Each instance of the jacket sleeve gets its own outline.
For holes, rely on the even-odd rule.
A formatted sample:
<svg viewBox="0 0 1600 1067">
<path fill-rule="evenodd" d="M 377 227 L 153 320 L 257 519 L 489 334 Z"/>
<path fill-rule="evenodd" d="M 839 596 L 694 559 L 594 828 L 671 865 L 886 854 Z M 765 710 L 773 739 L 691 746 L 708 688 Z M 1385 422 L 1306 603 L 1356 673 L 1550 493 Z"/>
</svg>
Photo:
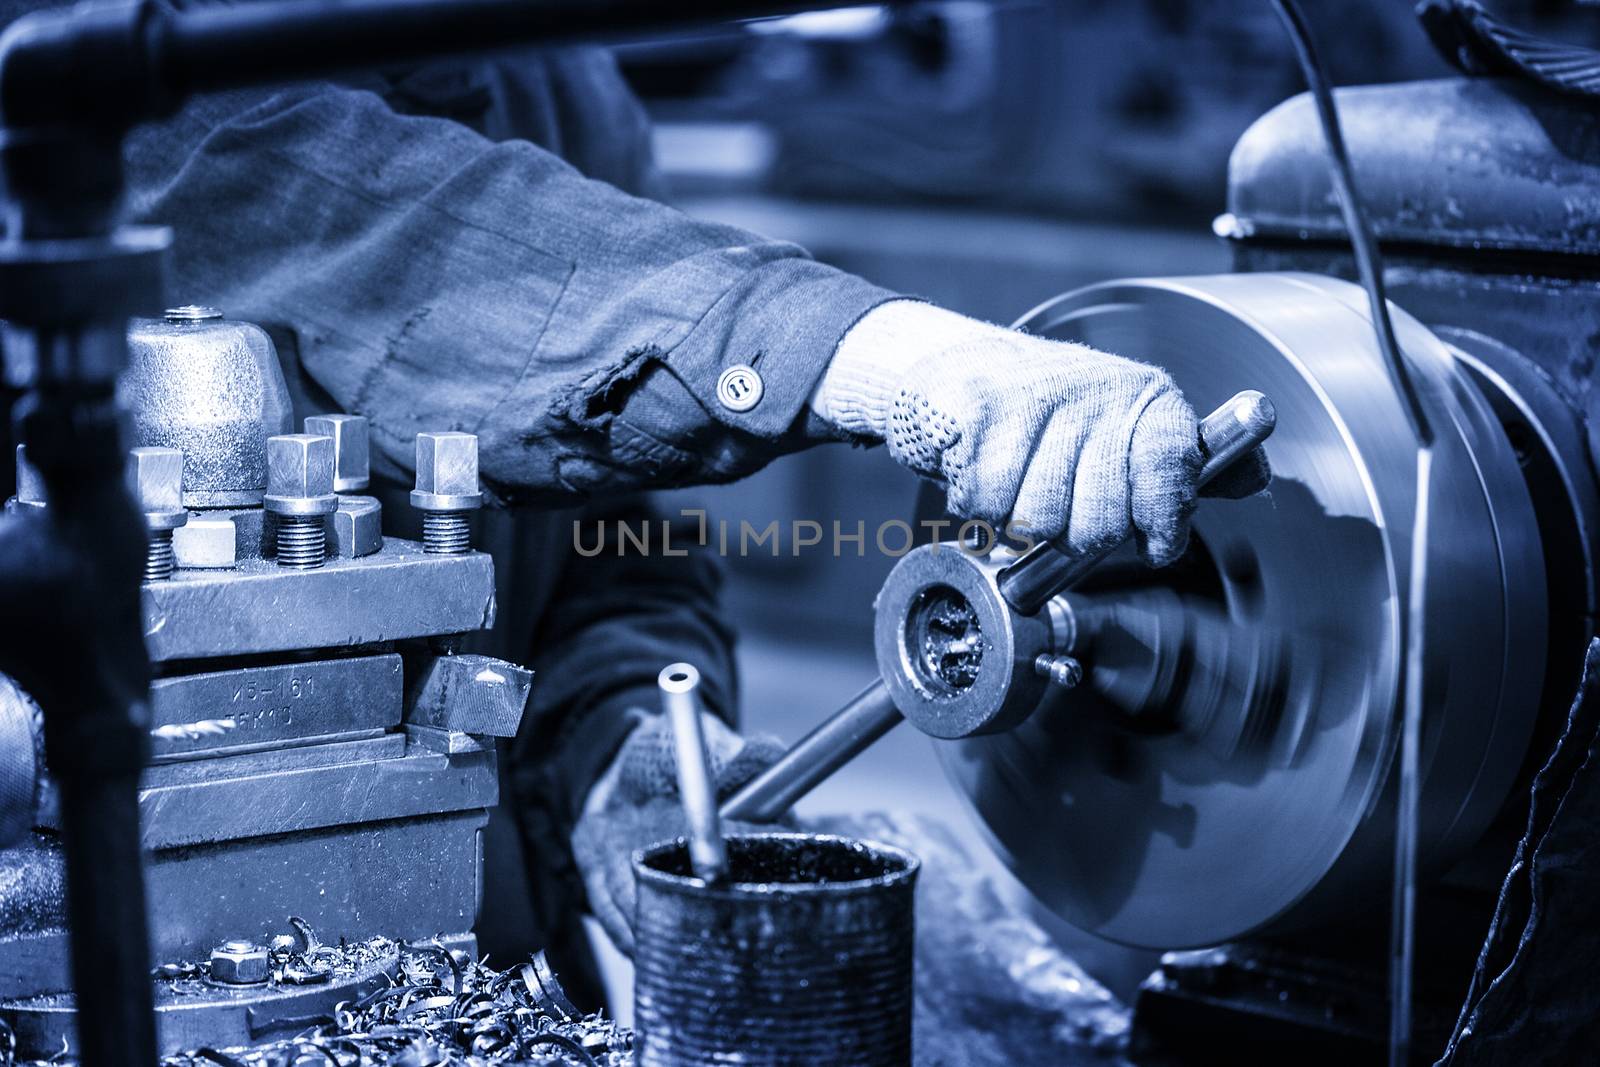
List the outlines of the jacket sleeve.
<svg viewBox="0 0 1600 1067">
<path fill-rule="evenodd" d="M 293 327 L 306 370 L 345 408 L 371 419 L 376 468 L 403 477 L 420 430 L 458 429 L 478 433 L 485 487 L 507 502 L 577 500 L 598 492 L 731 480 L 833 433 L 807 411 L 806 400 L 841 337 L 862 314 L 894 295 L 810 259 L 799 247 L 712 224 L 586 178 L 526 140 L 495 142 L 448 119 L 399 114 L 371 91 L 321 85 L 209 97 L 129 140 L 128 166 L 133 214 L 177 231 L 168 296 L 175 302 L 220 305 L 229 316 Z M 718 374 L 738 362 L 753 365 L 764 379 L 764 397 L 748 411 L 731 411 L 715 399 Z"/>
</svg>

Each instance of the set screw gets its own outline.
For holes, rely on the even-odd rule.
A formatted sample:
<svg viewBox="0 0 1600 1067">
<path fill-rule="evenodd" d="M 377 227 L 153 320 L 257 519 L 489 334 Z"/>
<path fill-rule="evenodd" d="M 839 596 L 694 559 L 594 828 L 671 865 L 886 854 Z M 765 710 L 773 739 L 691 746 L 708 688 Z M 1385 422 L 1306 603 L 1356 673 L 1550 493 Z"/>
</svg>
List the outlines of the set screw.
<svg viewBox="0 0 1600 1067">
<path fill-rule="evenodd" d="M 1035 672 L 1046 679 L 1052 684 L 1064 688 L 1073 688 L 1082 682 L 1084 672 L 1081 662 L 1070 656 L 1054 656 L 1047 654 L 1039 654 L 1034 663 Z"/>
</svg>

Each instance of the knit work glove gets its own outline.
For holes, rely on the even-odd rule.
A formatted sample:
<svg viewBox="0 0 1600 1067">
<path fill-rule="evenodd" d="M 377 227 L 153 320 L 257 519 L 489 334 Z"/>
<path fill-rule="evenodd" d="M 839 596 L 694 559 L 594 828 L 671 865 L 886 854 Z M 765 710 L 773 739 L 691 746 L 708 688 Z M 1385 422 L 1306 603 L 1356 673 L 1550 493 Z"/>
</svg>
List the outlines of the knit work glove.
<svg viewBox="0 0 1600 1067">
<path fill-rule="evenodd" d="M 951 513 L 1060 542 L 1079 554 L 1135 536 L 1141 553 L 1152 565 L 1171 563 L 1185 548 L 1200 462 L 1196 416 L 1165 371 L 1078 345 L 1036 338 L 913 301 L 892 301 L 869 312 L 846 334 L 811 399 L 813 411 L 846 433 L 885 441 L 892 456 L 911 471 L 944 482 Z M 1224 495 L 1246 495 L 1264 488 L 1269 474 L 1260 451 L 1221 487 Z"/>
<path fill-rule="evenodd" d="M 671 724 L 662 715 L 652 715 L 634 729 L 600 783 L 572 837 L 574 855 L 586 889 L 591 912 L 621 951 L 632 956 L 636 884 L 631 862 L 634 851 L 686 835 L 686 825 L 679 800 Z M 776 739 L 761 737 L 745 740 L 712 715 L 702 715 L 710 772 L 719 797 L 724 799 L 773 763 L 785 751 Z M 750 823 L 723 821 L 723 833 L 732 834 L 762 829 Z"/>
</svg>

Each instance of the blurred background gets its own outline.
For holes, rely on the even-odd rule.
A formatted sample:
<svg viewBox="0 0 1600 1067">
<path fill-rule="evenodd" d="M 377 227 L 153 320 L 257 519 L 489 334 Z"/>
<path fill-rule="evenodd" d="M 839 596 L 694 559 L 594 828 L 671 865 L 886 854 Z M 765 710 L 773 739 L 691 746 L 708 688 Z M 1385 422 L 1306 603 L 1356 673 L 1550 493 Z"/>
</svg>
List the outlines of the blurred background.
<svg viewBox="0 0 1600 1067">
<path fill-rule="evenodd" d="M 771 21 L 617 50 L 625 72 L 656 120 L 656 154 L 675 203 L 685 211 L 799 243 L 819 258 L 879 283 L 994 322 L 1009 323 L 1056 294 L 1105 278 L 1225 272 L 1229 261 L 1210 224 L 1222 207 L 1228 154 L 1253 119 L 1303 88 L 1282 30 L 1266 0 L 1039 0 L 992 5 L 953 0 L 889 12 L 870 6 Z M 918 486 L 880 451 L 834 446 L 796 455 L 737 485 L 662 494 L 667 507 L 703 507 L 731 529 L 806 518 L 869 530 L 865 554 L 834 555 L 828 542 L 793 555 L 785 532 L 780 556 L 762 547 L 730 562 L 729 604 L 740 636 L 745 729 L 794 740 L 872 679 L 871 601 L 894 559 L 875 550 L 870 533 L 883 521 L 911 519 Z M 802 803 L 801 814 L 896 810 L 938 815 L 964 834 L 974 855 L 995 866 L 941 772 L 930 740 L 904 726 Z M 1450 72 L 1425 38 L 1409 0 L 1343 0 L 1305 6 L 1336 85 L 1442 77 Z M 1154 957 L 1096 941 L 1037 915 L 1085 967 L 1125 998 L 1154 964 Z M 1529 30 L 1558 33 L 1584 14 L 1573 0 L 1514 0 L 1490 5 Z M 1024 893 L 997 869 L 1007 893 Z"/>
</svg>

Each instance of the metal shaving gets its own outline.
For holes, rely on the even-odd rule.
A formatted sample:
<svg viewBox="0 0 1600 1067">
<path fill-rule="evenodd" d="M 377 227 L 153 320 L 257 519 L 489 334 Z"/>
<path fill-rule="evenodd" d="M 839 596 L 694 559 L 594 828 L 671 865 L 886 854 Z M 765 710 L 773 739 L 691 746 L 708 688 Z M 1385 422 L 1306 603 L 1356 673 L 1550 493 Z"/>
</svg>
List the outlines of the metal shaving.
<svg viewBox="0 0 1600 1067">
<path fill-rule="evenodd" d="M 331 1017 L 284 1040 L 243 1048 L 199 1051 L 163 1059 L 163 1067 L 484 1067 L 501 1064 L 578 1067 L 632 1067 L 633 1034 L 600 1014 L 580 1015 L 560 990 L 541 952 L 531 962 L 503 971 L 437 945 L 401 945 L 399 976 L 391 987 L 336 1007 Z M 317 944 L 274 952 L 274 973 L 287 982 L 326 981 L 394 948 L 382 939 L 337 948 Z"/>
<path fill-rule="evenodd" d="M 305 923 L 291 919 L 297 935 L 273 938 L 270 948 L 273 981 L 284 985 L 347 979 L 398 952 L 399 968 L 390 985 L 354 1001 L 338 1003 L 328 1015 L 297 1020 L 294 1035 L 254 1045 L 218 1049 L 204 1048 L 162 1058 L 162 1067 L 491 1067 L 514 1064 L 535 1067 L 632 1067 L 633 1033 L 600 1014 L 582 1014 L 567 999 L 541 951 L 528 962 L 502 971 L 437 943 L 401 944 L 382 938 L 335 946 L 321 944 Z M 177 992 L 206 987 L 209 967 L 203 962 L 158 967 L 153 975 Z M 0 1021 L 0 1067 L 13 1067 L 9 1029 Z M 55 1067 L 70 1061 L 58 1056 L 49 1062 Z"/>
<path fill-rule="evenodd" d="M 984 650 L 981 626 L 975 611 L 967 600 L 958 593 L 951 592 L 934 598 L 925 608 L 922 653 L 926 668 L 952 688 L 958 690 L 969 688 L 975 682 L 981 666 Z"/>
</svg>

